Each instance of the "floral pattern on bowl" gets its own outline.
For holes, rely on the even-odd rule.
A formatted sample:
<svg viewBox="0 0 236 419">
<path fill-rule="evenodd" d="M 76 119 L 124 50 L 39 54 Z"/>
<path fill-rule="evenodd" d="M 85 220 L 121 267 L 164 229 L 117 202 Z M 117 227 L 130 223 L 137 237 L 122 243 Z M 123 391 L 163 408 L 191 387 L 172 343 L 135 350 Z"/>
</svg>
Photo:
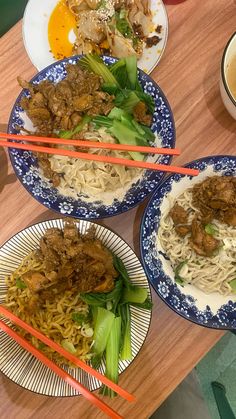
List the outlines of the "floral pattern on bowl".
<svg viewBox="0 0 236 419">
<path fill-rule="evenodd" d="M 186 164 L 186 167 L 197 168 L 200 172 L 199 176 L 193 178 L 189 176 L 175 175 L 168 176 L 159 186 L 155 191 L 147 205 L 142 221 L 140 236 L 140 246 L 142 262 L 146 273 L 153 287 L 162 300 L 172 309 L 178 314 L 191 321 L 203 326 L 220 329 L 236 329 L 236 295 L 223 296 L 218 293 L 206 294 L 192 285 L 189 284 L 182 287 L 174 282 L 174 273 L 167 256 L 161 249 L 158 242 L 157 237 L 160 219 L 164 211 L 173 203 L 175 198 L 181 194 L 184 190 L 203 180 L 208 176 L 219 175 L 226 175 L 236 176 L 236 156 L 213 156 L 203 158 Z"/>
<path fill-rule="evenodd" d="M 142 179 L 132 185 L 125 195 L 123 201 L 114 200 L 112 205 L 105 205 L 100 201 L 89 203 L 80 198 L 76 199 L 60 195 L 57 189 L 53 187 L 51 183 L 41 176 L 38 169 L 37 161 L 31 152 L 13 149 L 10 149 L 9 153 L 12 165 L 18 178 L 30 194 L 38 201 L 46 207 L 65 215 L 83 219 L 98 219 L 116 215 L 124 212 L 132 208 L 141 202 L 150 193 L 156 188 L 164 176 L 163 172 L 146 171 Z M 175 127 L 172 112 L 169 104 L 164 94 L 158 86 L 150 77 L 139 69 L 139 78 L 145 92 L 153 96 L 155 103 L 155 111 L 153 117 L 152 131 L 160 136 L 160 140 L 157 146 L 171 148 L 175 147 Z M 80 55 L 59 61 L 49 66 L 37 74 L 31 81 L 36 84 L 43 80 L 48 79 L 55 83 L 63 79 L 66 75 L 65 65 L 69 63 L 74 64 L 80 59 Z M 25 89 L 18 97 L 12 110 L 8 126 L 8 133 L 20 133 L 16 129 L 18 125 L 26 127 L 25 123 L 22 119 L 22 109 L 19 104 L 22 97 L 29 94 Z M 160 164 L 170 164 L 171 156 L 168 155 L 164 156 L 160 156 L 158 160 Z M 110 64 L 117 60 L 111 57 L 102 57 L 105 63 Z"/>
</svg>

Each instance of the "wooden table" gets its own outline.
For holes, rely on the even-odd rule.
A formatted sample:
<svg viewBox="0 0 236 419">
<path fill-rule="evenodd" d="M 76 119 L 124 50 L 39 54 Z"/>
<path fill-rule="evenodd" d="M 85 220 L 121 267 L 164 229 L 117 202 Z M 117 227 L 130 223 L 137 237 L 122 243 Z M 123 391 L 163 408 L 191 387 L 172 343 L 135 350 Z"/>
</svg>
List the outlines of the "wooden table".
<svg viewBox="0 0 236 419">
<path fill-rule="evenodd" d="M 219 92 L 219 81 L 220 61 L 224 47 L 231 34 L 235 31 L 236 5 L 235 0 L 189 0 L 177 6 L 168 6 L 169 24 L 169 37 L 167 47 L 159 66 L 154 70 L 152 75 L 164 91 L 173 109 L 177 132 L 177 145 L 183 150 L 180 158 L 174 160 L 179 164 L 207 155 L 222 154 L 235 154 L 236 146 L 236 123 L 228 114 L 222 104 Z M 153 292 L 154 308 L 150 331 L 144 346 L 132 365 L 120 376 L 120 384 L 138 397 L 138 402 L 133 405 L 118 398 L 110 404 L 127 418 L 148 418 L 220 338 L 224 332 L 211 330 L 195 325 L 183 319 L 170 310 Z M 56 418 L 100 418 L 105 417 L 81 397 L 63 398 L 50 398 L 34 394 L 19 387 L 1 374 L 0 379 L 0 415 L 1 419 Z M 22 228 L 38 221 L 57 217 L 57 215 L 43 207 L 33 199 L 15 177 L 5 151 L 0 148 L 0 244 Z M 0 108 L 1 122 L 0 129 L 5 129 L 11 108 L 19 91 L 16 79 L 18 74 L 29 80 L 36 72 L 25 52 L 21 35 L 21 21 L 0 40 Z M 126 239 L 138 254 L 139 251 L 139 229 L 141 217 L 147 200 L 142 205 L 122 215 L 103 221 L 104 225 L 111 227 Z"/>
</svg>

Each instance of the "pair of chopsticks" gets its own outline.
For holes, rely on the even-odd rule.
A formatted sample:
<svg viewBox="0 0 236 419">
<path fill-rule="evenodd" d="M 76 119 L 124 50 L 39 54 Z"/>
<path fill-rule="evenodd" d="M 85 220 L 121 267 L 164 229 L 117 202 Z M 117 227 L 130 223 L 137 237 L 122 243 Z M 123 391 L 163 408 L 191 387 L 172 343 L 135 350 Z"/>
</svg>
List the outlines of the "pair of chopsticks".
<svg viewBox="0 0 236 419">
<path fill-rule="evenodd" d="M 121 165 L 131 167 L 176 173 L 187 175 L 195 176 L 199 174 L 199 170 L 187 168 L 161 164 L 152 163 L 108 156 L 92 154 L 58 148 L 40 146 L 23 143 L 17 143 L 9 141 L 3 141 L 2 139 L 23 141 L 32 142 L 32 143 L 37 142 L 59 145 L 67 145 L 80 146 L 84 148 L 91 148 L 115 150 L 157 154 L 172 155 L 180 155 L 180 149 L 158 148 L 154 147 L 136 146 L 125 144 L 116 144 L 95 142 L 80 140 L 63 139 L 32 136 L 26 135 L 19 135 L 3 133 L 0 133 L 0 146 L 10 148 L 21 149 L 35 152 L 39 152 L 49 154 L 67 156 L 82 159 L 102 162 Z"/>
<path fill-rule="evenodd" d="M 50 360 L 37 349 L 2 321 L 0 319 L 0 328 L 11 337 L 25 349 L 32 354 L 60 377 L 72 387 L 79 392 L 88 400 L 110 417 L 116 419 L 122 419 L 122 417 L 104 402 L 75 379 L 69 374 Z M 74 364 L 93 376 L 104 384 L 108 386 L 121 396 L 130 402 L 136 401 L 135 397 L 100 373 L 72 354 L 40 332 L 32 327 L 16 316 L 0 304 L 0 313 L 25 330 L 59 353 Z"/>
</svg>

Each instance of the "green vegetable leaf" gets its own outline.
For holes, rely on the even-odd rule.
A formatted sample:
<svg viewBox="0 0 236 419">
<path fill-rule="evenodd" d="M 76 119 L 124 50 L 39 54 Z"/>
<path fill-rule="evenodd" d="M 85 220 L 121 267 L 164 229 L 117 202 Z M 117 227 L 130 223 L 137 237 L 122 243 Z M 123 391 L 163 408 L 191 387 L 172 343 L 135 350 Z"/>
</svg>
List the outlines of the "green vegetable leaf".
<svg viewBox="0 0 236 419">
<path fill-rule="evenodd" d="M 74 129 L 75 130 L 65 131 L 60 131 L 59 136 L 61 138 L 68 139 L 72 138 L 72 136 L 80 132 L 85 126 L 87 124 L 91 121 L 91 117 L 90 117 L 87 115 L 85 115 L 80 122 Z"/>
<path fill-rule="evenodd" d="M 182 286 L 184 285 L 184 281 L 182 277 L 179 274 L 182 268 L 186 263 L 187 265 L 187 261 L 185 261 L 187 260 L 180 262 L 174 271 L 175 275 L 175 277 L 174 278 L 176 283 Z"/>
<path fill-rule="evenodd" d="M 100 363 L 102 356 L 107 344 L 108 339 L 113 323 L 115 316 L 112 312 L 103 308 L 99 307 L 98 307 L 95 326 L 94 329 L 94 340 L 93 351 L 95 355 L 94 356 L 92 360 L 92 364 L 94 368 L 97 368 Z"/>
<path fill-rule="evenodd" d="M 127 72 L 130 86 L 131 89 L 134 90 L 136 89 L 136 84 L 138 79 L 137 66 L 137 59 L 136 55 L 132 55 L 125 58 Z"/>
<path fill-rule="evenodd" d="M 128 78 L 125 59 L 119 59 L 118 61 L 113 64 L 109 66 L 109 69 L 113 75 L 116 79 L 119 84 L 120 88 L 127 88 Z"/>
<path fill-rule="evenodd" d="M 112 306 L 111 309 L 114 313 L 116 310 L 116 308 L 120 300 L 122 294 L 123 284 L 123 280 L 118 278 L 115 282 L 115 286 L 114 286 L 113 290 L 107 293 L 84 293 L 80 294 L 81 299 L 86 303 L 91 306 L 94 306 L 106 308 L 108 302 L 112 302 Z"/>
<path fill-rule="evenodd" d="M 38 349 L 41 350 L 45 348 L 46 346 L 43 342 L 39 342 L 38 345 Z"/>
<path fill-rule="evenodd" d="M 132 360 L 131 338 L 131 320 L 130 309 L 129 304 L 127 304 L 119 306 L 119 315 L 121 318 L 121 339 L 120 352 L 120 356 L 121 360 Z"/>
<path fill-rule="evenodd" d="M 143 141 L 146 139 L 142 137 L 134 128 L 132 124 L 130 121 L 122 119 L 121 121 L 117 120 L 114 120 L 112 126 L 109 130 L 109 131 L 121 144 L 140 145 L 144 145 Z M 132 152 L 130 151 L 129 153 L 134 160 L 142 161 L 144 160 L 144 156 L 142 153 L 138 152 Z"/>
<path fill-rule="evenodd" d="M 90 306 L 105 307 L 106 305 L 106 294 L 102 293 L 82 293 L 81 295 L 80 293 L 80 298 L 86 303 Z"/>
<path fill-rule="evenodd" d="M 104 63 L 102 59 L 97 55 L 93 54 L 88 54 L 84 56 L 79 60 L 78 65 L 82 68 L 93 72 L 98 75 L 102 77 L 105 83 L 111 84 L 116 86 L 119 87 L 119 84 L 108 67 Z"/>
<path fill-rule="evenodd" d="M 111 95 L 116 95 L 119 90 L 118 86 L 114 84 L 108 83 L 103 83 L 101 87 L 101 89 L 105 92 L 106 92 Z"/>
<path fill-rule="evenodd" d="M 16 280 L 16 287 L 19 289 L 23 289 L 27 288 L 27 286 L 21 278 L 17 277 Z"/>
<path fill-rule="evenodd" d="M 135 34 L 132 27 L 129 22 L 126 9 L 122 8 L 120 11 L 115 13 L 115 22 L 116 28 L 124 37 L 129 39 L 132 40 L 132 41 L 134 47 L 136 46 L 138 42 L 138 38 Z"/>
<path fill-rule="evenodd" d="M 74 355 L 77 352 L 73 344 L 73 343 L 66 339 L 65 339 L 61 342 L 61 346 L 66 350 L 72 354 Z"/>
<path fill-rule="evenodd" d="M 218 233 L 218 228 L 213 224 L 209 223 L 205 225 L 205 232 L 210 235 L 214 235 Z"/>
<path fill-rule="evenodd" d="M 112 120 L 107 116 L 95 116 L 92 121 L 96 128 L 97 129 L 101 128 L 102 127 L 111 128 L 113 124 Z"/>
<path fill-rule="evenodd" d="M 72 315 L 72 320 L 80 325 L 81 325 L 85 322 L 87 321 L 87 315 L 85 314 L 83 314 L 79 312 L 73 312 Z"/>
<path fill-rule="evenodd" d="M 153 97 L 146 93 L 145 93 L 142 91 L 135 90 L 135 93 L 139 99 L 145 103 L 150 113 L 153 114 L 155 109 L 155 102 L 153 98 Z"/>
<path fill-rule="evenodd" d="M 180 285 L 183 286 L 184 286 L 184 280 L 179 276 L 175 276 L 175 282 Z"/>
<path fill-rule="evenodd" d="M 120 274 L 124 282 L 124 284 L 126 288 L 130 288 L 132 285 L 130 281 L 128 273 L 123 262 L 117 255 L 113 254 L 113 263 L 115 268 Z"/>
<path fill-rule="evenodd" d="M 147 299 L 142 303 L 131 303 L 133 306 L 144 309 L 151 310 L 153 306 L 153 304 L 151 300 L 150 300 L 148 296 Z"/>
<path fill-rule="evenodd" d="M 121 337 L 121 317 L 114 318 L 107 342 L 106 349 L 106 366 L 105 373 L 106 377 L 113 381 L 114 383 L 118 383 L 118 379 L 119 371 L 118 369 L 119 359 L 120 341 Z M 117 394 L 108 387 L 104 386 L 101 391 L 103 395 L 106 395 L 112 398 Z"/>
<path fill-rule="evenodd" d="M 136 303 L 143 303 L 146 301 L 148 292 L 147 289 L 132 285 L 127 289 L 126 287 L 124 290 L 122 298 L 122 302 L 125 303 L 131 303 L 129 304 Z"/>
<path fill-rule="evenodd" d="M 236 278 L 234 279 L 232 281 L 231 280 L 229 284 L 231 287 L 233 292 L 236 293 Z"/>
<path fill-rule="evenodd" d="M 139 125 L 145 133 L 145 137 L 148 143 L 153 142 L 154 142 L 155 138 L 155 135 L 148 126 L 141 124 L 139 124 Z"/>
<path fill-rule="evenodd" d="M 125 110 L 130 113 L 132 113 L 135 106 L 141 101 L 143 101 L 146 105 L 150 113 L 153 114 L 155 109 L 155 104 L 154 100 L 151 96 L 147 94 L 142 91 L 136 90 L 131 90 L 129 88 L 117 90 L 116 96 L 114 102 L 115 105 Z"/>
<path fill-rule="evenodd" d="M 132 113 L 135 106 L 140 102 L 140 98 L 138 97 L 134 91 L 126 90 L 124 89 L 118 93 L 114 101 L 114 104 L 118 107 L 119 107 L 129 113 Z"/>
<path fill-rule="evenodd" d="M 119 32 L 126 38 L 127 38 L 131 39 L 134 35 L 132 28 L 126 18 L 126 14 L 124 9 L 122 10 L 121 8 L 121 11 L 115 13 L 116 27 Z"/>
<path fill-rule="evenodd" d="M 122 117 L 126 119 L 127 120 L 132 120 L 132 116 L 129 113 L 122 109 L 117 107 L 114 107 L 110 112 L 108 115 L 108 118 L 114 120 L 112 119 L 116 119 L 121 120 Z"/>
</svg>

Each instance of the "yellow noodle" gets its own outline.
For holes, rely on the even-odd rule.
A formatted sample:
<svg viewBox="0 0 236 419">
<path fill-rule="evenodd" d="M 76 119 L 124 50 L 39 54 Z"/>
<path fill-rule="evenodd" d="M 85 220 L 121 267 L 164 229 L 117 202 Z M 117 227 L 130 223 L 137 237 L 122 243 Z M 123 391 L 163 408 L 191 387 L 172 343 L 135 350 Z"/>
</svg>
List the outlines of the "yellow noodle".
<svg viewBox="0 0 236 419">
<path fill-rule="evenodd" d="M 80 298 L 78 292 L 69 290 L 65 291 L 62 295 L 56 295 L 53 302 L 46 301 L 35 313 L 28 313 L 27 308 L 29 301 L 32 296 L 28 288 L 22 289 L 17 288 L 16 283 L 16 279 L 21 277 L 24 273 L 32 270 L 43 271 L 45 268 L 42 262 L 41 264 L 36 256 L 36 252 L 32 252 L 31 254 L 26 256 L 20 265 L 6 280 L 8 287 L 5 306 L 27 323 L 40 331 L 54 341 L 61 345 L 63 340 L 65 339 L 72 343 L 76 351 L 75 355 L 85 361 L 91 359 L 91 347 L 93 338 L 85 336 L 81 333 L 82 327 L 77 323 L 72 320 L 72 312 L 78 312 L 86 315 L 88 312 L 88 306 Z M 71 366 L 69 362 L 50 348 L 40 343 L 40 341 L 20 328 L 19 329 L 20 334 L 43 352 L 51 359 L 59 364 L 66 364 Z"/>
</svg>

